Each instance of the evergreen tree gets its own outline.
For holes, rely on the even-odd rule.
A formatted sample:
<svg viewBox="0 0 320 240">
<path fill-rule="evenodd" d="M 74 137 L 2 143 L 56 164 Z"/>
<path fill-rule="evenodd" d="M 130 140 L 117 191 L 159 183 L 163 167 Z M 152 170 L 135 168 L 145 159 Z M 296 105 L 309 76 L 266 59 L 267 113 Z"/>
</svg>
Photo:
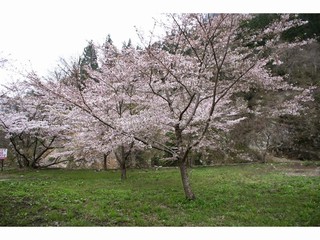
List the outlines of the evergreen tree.
<svg viewBox="0 0 320 240">
<path fill-rule="evenodd" d="M 93 41 L 90 41 L 86 47 L 85 47 L 82 55 L 79 60 L 79 72 L 80 74 L 78 86 L 79 86 L 80 90 L 83 90 L 85 87 L 85 82 L 86 80 L 89 76 L 86 68 L 88 68 L 92 70 L 98 70 L 99 66 L 98 64 L 96 51 L 94 46 Z"/>
<path fill-rule="evenodd" d="M 106 43 L 113 45 L 113 42 L 109 33 L 106 39 Z"/>
<path fill-rule="evenodd" d="M 123 42 L 122 50 L 123 49 L 127 49 L 131 47 L 132 47 L 132 43 L 130 37 L 127 43 L 125 42 Z"/>
<path fill-rule="evenodd" d="M 80 66 L 88 66 L 93 70 L 97 70 L 99 66 L 98 67 L 97 56 L 96 51 L 94 45 L 92 41 L 91 41 L 87 44 L 89 45 L 84 48 L 83 56 L 80 59 Z"/>
</svg>

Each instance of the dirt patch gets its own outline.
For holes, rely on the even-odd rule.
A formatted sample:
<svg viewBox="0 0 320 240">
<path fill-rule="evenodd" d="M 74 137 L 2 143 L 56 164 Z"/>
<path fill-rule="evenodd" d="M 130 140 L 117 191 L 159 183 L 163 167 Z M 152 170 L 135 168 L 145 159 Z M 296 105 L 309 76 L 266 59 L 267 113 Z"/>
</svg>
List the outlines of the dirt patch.
<svg viewBox="0 0 320 240">
<path fill-rule="evenodd" d="M 284 158 L 277 157 L 273 156 L 268 156 L 270 155 L 267 156 L 268 162 L 275 163 L 296 163 L 300 164 L 301 162 L 301 160 L 295 160 Z"/>
<path fill-rule="evenodd" d="M 292 168 L 287 169 L 286 174 L 290 176 L 320 176 L 320 167 L 313 167 L 309 166 L 297 165 L 296 164 L 291 167 Z"/>
<path fill-rule="evenodd" d="M 273 168 L 278 169 L 286 174 L 286 175 L 291 176 L 320 176 L 320 167 L 314 164 L 307 165 L 306 163 L 300 160 L 293 160 L 284 158 L 272 157 L 274 156 L 270 157 L 270 162 L 274 163 L 278 166 Z"/>
</svg>

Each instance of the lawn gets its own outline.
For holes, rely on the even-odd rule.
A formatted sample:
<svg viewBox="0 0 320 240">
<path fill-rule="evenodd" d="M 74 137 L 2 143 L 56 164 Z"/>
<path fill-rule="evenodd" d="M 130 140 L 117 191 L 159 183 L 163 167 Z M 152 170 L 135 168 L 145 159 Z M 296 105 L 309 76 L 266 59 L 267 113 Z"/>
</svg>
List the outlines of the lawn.
<svg viewBox="0 0 320 240">
<path fill-rule="evenodd" d="M 68 170 L 59 169 L 53 170 L 5 170 L 0 173 L 0 226 L 320 226 L 320 183 L 319 166 L 315 164 L 281 163 L 277 164 L 258 164 L 231 166 L 201 167 L 190 169 L 191 183 L 197 197 L 196 201 L 189 201 L 185 199 L 180 179 L 179 170 L 174 168 L 157 170 L 150 169 L 142 170 L 128 170 L 128 180 L 120 181 L 120 171 Z"/>
</svg>

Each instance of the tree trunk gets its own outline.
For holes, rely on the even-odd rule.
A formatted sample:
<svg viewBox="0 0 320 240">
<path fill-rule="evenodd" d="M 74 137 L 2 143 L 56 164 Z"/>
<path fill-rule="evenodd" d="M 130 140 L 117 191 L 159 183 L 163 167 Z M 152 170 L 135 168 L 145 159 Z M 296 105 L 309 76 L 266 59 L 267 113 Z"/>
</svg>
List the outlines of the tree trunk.
<svg viewBox="0 0 320 240">
<path fill-rule="evenodd" d="M 193 200 L 195 199 L 195 195 L 192 191 L 189 180 L 188 172 L 187 167 L 187 165 L 185 161 L 181 161 L 180 164 L 179 168 L 180 168 L 181 177 L 184 190 L 186 198 L 189 200 Z"/>
<path fill-rule="evenodd" d="M 103 158 L 104 164 L 104 170 L 107 170 L 107 158 L 109 154 L 104 154 L 104 160 Z"/>
<path fill-rule="evenodd" d="M 16 157 L 19 167 L 19 168 L 23 168 L 23 163 L 21 158 L 18 154 Z"/>
<path fill-rule="evenodd" d="M 127 179 L 126 170 L 126 165 L 124 160 L 121 164 L 121 180 L 126 180 Z"/>
<path fill-rule="evenodd" d="M 267 161 L 266 160 L 267 150 L 265 150 L 262 156 L 262 163 L 266 163 Z"/>
<path fill-rule="evenodd" d="M 121 180 L 125 180 L 127 178 L 126 175 L 126 159 L 124 155 L 125 155 L 124 151 L 124 147 L 122 145 L 121 147 L 116 150 L 118 151 L 115 151 L 115 153 L 116 159 L 120 166 L 121 174 Z"/>
<path fill-rule="evenodd" d="M 178 123 L 175 127 L 175 131 L 177 151 L 178 155 L 177 159 L 179 164 L 180 172 L 183 186 L 186 198 L 189 200 L 194 200 L 195 198 L 194 192 L 193 194 L 190 184 L 187 167 L 188 163 L 188 155 L 190 152 L 191 148 L 189 145 L 184 151 L 182 147 L 182 130 L 179 125 Z"/>
<path fill-rule="evenodd" d="M 35 160 L 33 162 L 32 160 L 31 167 L 31 168 L 35 169 L 39 167 L 38 166 Z"/>
</svg>

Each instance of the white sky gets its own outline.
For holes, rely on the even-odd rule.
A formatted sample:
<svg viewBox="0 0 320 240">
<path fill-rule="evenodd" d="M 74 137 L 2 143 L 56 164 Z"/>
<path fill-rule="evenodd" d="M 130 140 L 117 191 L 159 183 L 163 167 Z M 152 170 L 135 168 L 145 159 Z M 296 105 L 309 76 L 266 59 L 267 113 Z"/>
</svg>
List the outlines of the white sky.
<svg viewBox="0 0 320 240">
<path fill-rule="evenodd" d="M 0 85 L 11 79 L 12 73 L 12 65 L 19 69 L 34 70 L 44 75 L 55 67 L 60 57 L 67 58 L 80 56 L 88 41 L 92 40 L 97 43 L 102 43 L 109 34 L 116 45 L 120 47 L 122 43 L 130 38 L 136 45 L 138 41 L 134 26 L 147 30 L 153 27 L 153 17 L 157 17 L 163 12 L 280 12 L 306 12 L 314 11 L 315 0 L 304 0 L 302 6 L 298 5 L 292 0 L 270 0 L 266 1 L 248 0 L 159 0 L 131 0 L 35 0 L 0 0 L 0 58 L 5 57 L 9 59 L 9 64 L 6 64 L 5 69 L 0 69 Z M 305 8 L 312 1 L 311 7 Z M 281 4 L 290 3 L 282 7 Z"/>
<path fill-rule="evenodd" d="M 151 29 L 153 23 L 152 16 L 160 15 L 154 12 L 137 12 L 132 8 L 134 4 L 130 4 L 118 0 L 116 5 L 110 1 L 99 1 L 95 0 L 81 1 L 53 0 L 55 1 L 21 0 L 0 0 L 0 56 L 9 58 L 10 62 L 20 68 L 34 69 L 42 74 L 46 74 L 47 70 L 55 66 L 59 57 L 68 58 L 72 56 L 79 56 L 89 40 L 99 43 L 103 43 L 109 33 L 115 44 L 120 47 L 123 42 L 131 38 L 134 43 L 138 42 L 137 36 L 134 26 L 140 27 L 144 29 Z"/>
</svg>

